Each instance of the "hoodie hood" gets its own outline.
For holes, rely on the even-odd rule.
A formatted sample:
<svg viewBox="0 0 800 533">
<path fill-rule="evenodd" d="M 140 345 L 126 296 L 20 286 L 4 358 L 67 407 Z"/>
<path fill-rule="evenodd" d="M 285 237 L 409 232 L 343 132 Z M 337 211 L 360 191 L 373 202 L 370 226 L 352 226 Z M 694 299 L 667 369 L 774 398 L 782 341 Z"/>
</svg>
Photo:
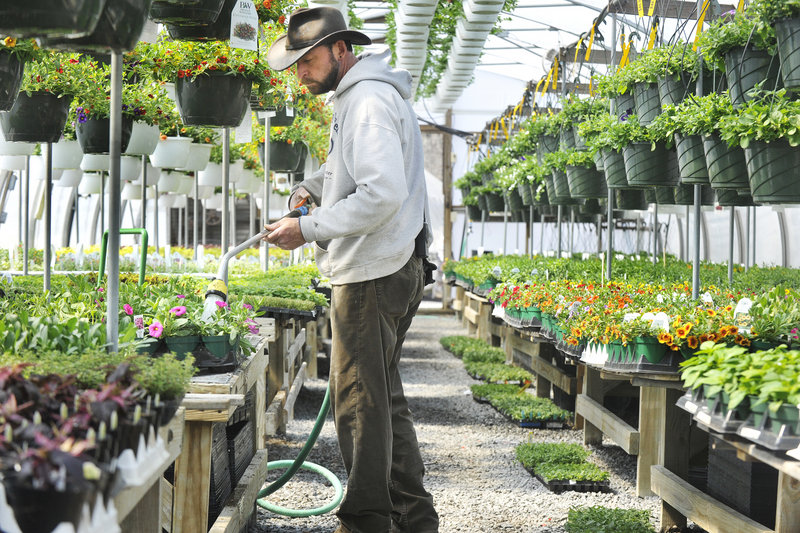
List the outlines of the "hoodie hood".
<svg viewBox="0 0 800 533">
<path fill-rule="evenodd" d="M 389 63 L 391 56 L 390 50 L 386 49 L 383 53 L 363 53 L 358 56 L 359 61 L 345 74 L 333 95 L 332 99 L 346 92 L 351 87 L 362 80 L 372 80 L 381 81 L 393 85 L 404 99 L 411 99 L 412 76 L 408 71 L 391 67 Z"/>
</svg>

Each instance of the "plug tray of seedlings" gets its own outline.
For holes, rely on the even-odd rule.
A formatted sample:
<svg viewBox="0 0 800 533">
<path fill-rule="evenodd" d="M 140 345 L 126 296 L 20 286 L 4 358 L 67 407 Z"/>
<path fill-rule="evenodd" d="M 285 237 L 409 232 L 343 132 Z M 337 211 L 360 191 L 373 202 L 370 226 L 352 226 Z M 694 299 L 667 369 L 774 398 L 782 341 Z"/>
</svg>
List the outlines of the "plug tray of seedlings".
<svg viewBox="0 0 800 533">
<path fill-rule="evenodd" d="M 610 481 L 586 481 L 564 480 L 553 480 L 547 481 L 539 475 L 534 472 L 533 469 L 525 467 L 528 472 L 538 480 L 549 490 L 554 493 L 559 494 L 566 491 L 583 492 L 611 492 Z"/>
<path fill-rule="evenodd" d="M 731 410 L 723 403 L 721 393 L 707 400 L 704 396 L 702 387 L 688 392 L 678 399 L 676 405 L 691 414 L 696 422 L 714 432 L 721 434 L 735 434 L 745 421 L 742 416 L 743 410 L 737 409 Z"/>
<path fill-rule="evenodd" d="M 756 414 L 751 412 L 743 424 L 736 430 L 738 435 L 750 441 L 774 451 L 785 451 L 800 448 L 800 422 L 786 423 L 777 419 L 775 415 L 768 408 L 760 418 L 760 422 L 756 421 Z"/>
<path fill-rule="evenodd" d="M 557 419 L 541 420 L 517 420 L 507 413 L 497 410 L 504 418 L 522 428 L 535 429 L 565 429 L 567 426 L 566 421 Z"/>
</svg>

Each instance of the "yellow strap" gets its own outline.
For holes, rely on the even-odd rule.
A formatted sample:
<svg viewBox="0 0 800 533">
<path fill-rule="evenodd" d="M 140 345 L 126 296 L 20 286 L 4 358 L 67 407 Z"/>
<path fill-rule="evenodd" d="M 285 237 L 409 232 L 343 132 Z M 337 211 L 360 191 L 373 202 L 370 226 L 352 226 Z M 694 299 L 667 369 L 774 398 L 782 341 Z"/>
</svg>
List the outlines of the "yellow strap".
<svg viewBox="0 0 800 533">
<path fill-rule="evenodd" d="M 623 44 L 623 54 L 619 66 L 620 69 L 628 64 L 630 49 L 631 51 L 632 39 L 627 45 Z"/>
<path fill-rule="evenodd" d="M 658 27 L 658 21 L 656 18 L 653 22 L 651 31 L 648 44 L 647 46 L 647 50 L 652 50 L 654 46 L 656 40 Z"/>
<path fill-rule="evenodd" d="M 650 2 L 648 10 L 648 16 L 651 17 L 653 16 L 655 9 L 657 0 L 650 0 Z"/>
<path fill-rule="evenodd" d="M 590 96 L 594 97 L 594 90 L 593 86 L 594 84 L 594 80 L 593 76 L 590 76 L 589 85 L 589 90 Z"/>
<path fill-rule="evenodd" d="M 643 0 L 637 0 L 638 16 L 640 17 L 644 17 L 644 5 Z"/>
<path fill-rule="evenodd" d="M 585 57 L 585 61 L 589 61 L 592 48 L 595 36 L 596 24 L 597 23 L 593 24 L 590 32 L 590 36 Z"/>
<path fill-rule="evenodd" d="M 744 8 L 745 0 L 739 0 L 737 7 L 737 12 L 743 12 Z"/>
<path fill-rule="evenodd" d="M 694 41 L 693 46 L 693 50 L 697 50 L 698 43 L 701 32 L 702 32 L 704 20 L 709 7 L 710 0 L 704 0 L 698 20 L 696 35 Z"/>
<path fill-rule="evenodd" d="M 502 116 L 500 119 L 500 125 L 502 126 L 506 141 L 509 137 L 509 133 L 507 127 L 506 129 L 505 119 L 504 121 Z"/>
<path fill-rule="evenodd" d="M 558 80 L 559 70 L 558 57 L 554 57 L 554 69 L 553 82 L 552 86 L 554 91 L 557 90 Z"/>
<path fill-rule="evenodd" d="M 543 97 L 549 86 L 553 73 L 553 68 L 552 66 L 549 72 L 544 86 L 542 89 L 541 94 L 540 96 Z"/>
<path fill-rule="evenodd" d="M 484 132 L 481 132 L 478 137 L 477 142 L 475 147 L 475 151 L 478 151 L 480 147 L 482 140 L 482 133 Z"/>
<path fill-rule="evenodd" d="M 575 57 L 574 58 L 573 63 L 577 63 L 579 51 L 581 46 L 583 42 L 584 37 L 581 37 L 576 45 L 575 53 Z"/>
</svg>

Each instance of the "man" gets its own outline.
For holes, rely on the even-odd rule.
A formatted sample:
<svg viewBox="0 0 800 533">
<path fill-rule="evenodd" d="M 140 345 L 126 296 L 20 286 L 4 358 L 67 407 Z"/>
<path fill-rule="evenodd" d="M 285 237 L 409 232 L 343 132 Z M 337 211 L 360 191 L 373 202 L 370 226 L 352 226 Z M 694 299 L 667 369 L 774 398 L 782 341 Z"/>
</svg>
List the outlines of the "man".
<svg viewBox="0 0 800 533">
<path fill-rule="evenodd" d="M 414 247 L 424 223 L 427 203 L 421 135 L 411 103 L 411 74 L 389 67 L 390 53 L 354 55 L 351 44 L 370 44 L 370 39 L 360 32 L 348 30 L 340 11 L 327 7 L 296 10 L 289 19 L 288 32 L 273 43 L 267 59 L 272 69 L 284 70 L 296 63 L 298 80 L 314 95 L 335 91 L 329 100 L 334 110 L 328 159 L 322 168 L 293 192 L 290 206 L 307 198 L 318 206 L 307 217 L 282 219 L 267 226 L 269 242 L 287 250 L 315 241 L 318 267 L 333 285 L 331 306 L 332 344 L 330 385 L 334 418 L 341 452 L 348 475 L 347 492 L 337 514 L 340 521 L 339 533 L 437 533 L 438 517 L 430 494 L 423 488 L 424 469 L 415 432 L 397 367 L 403 341 L 423 295 L 423 263 Z M 424 236 L 418 248 L 425 248 Z"/>
</svg>

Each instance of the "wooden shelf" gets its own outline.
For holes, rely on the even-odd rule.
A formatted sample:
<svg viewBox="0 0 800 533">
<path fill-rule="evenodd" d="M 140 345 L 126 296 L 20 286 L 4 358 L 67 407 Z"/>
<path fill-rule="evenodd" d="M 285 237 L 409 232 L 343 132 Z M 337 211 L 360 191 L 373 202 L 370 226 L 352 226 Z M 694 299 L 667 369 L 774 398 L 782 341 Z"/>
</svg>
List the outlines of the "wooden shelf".
<svg viewBox="0 0 800 533">
<path fill-rule="evenodd" d="M 577 395 L 575 414 L 581 416 L 622 448 L 628 455 L 639 455 L 640 435 L 639 431 L 628 424 L 597 402 L 584 394 Z"/>
</svg>

